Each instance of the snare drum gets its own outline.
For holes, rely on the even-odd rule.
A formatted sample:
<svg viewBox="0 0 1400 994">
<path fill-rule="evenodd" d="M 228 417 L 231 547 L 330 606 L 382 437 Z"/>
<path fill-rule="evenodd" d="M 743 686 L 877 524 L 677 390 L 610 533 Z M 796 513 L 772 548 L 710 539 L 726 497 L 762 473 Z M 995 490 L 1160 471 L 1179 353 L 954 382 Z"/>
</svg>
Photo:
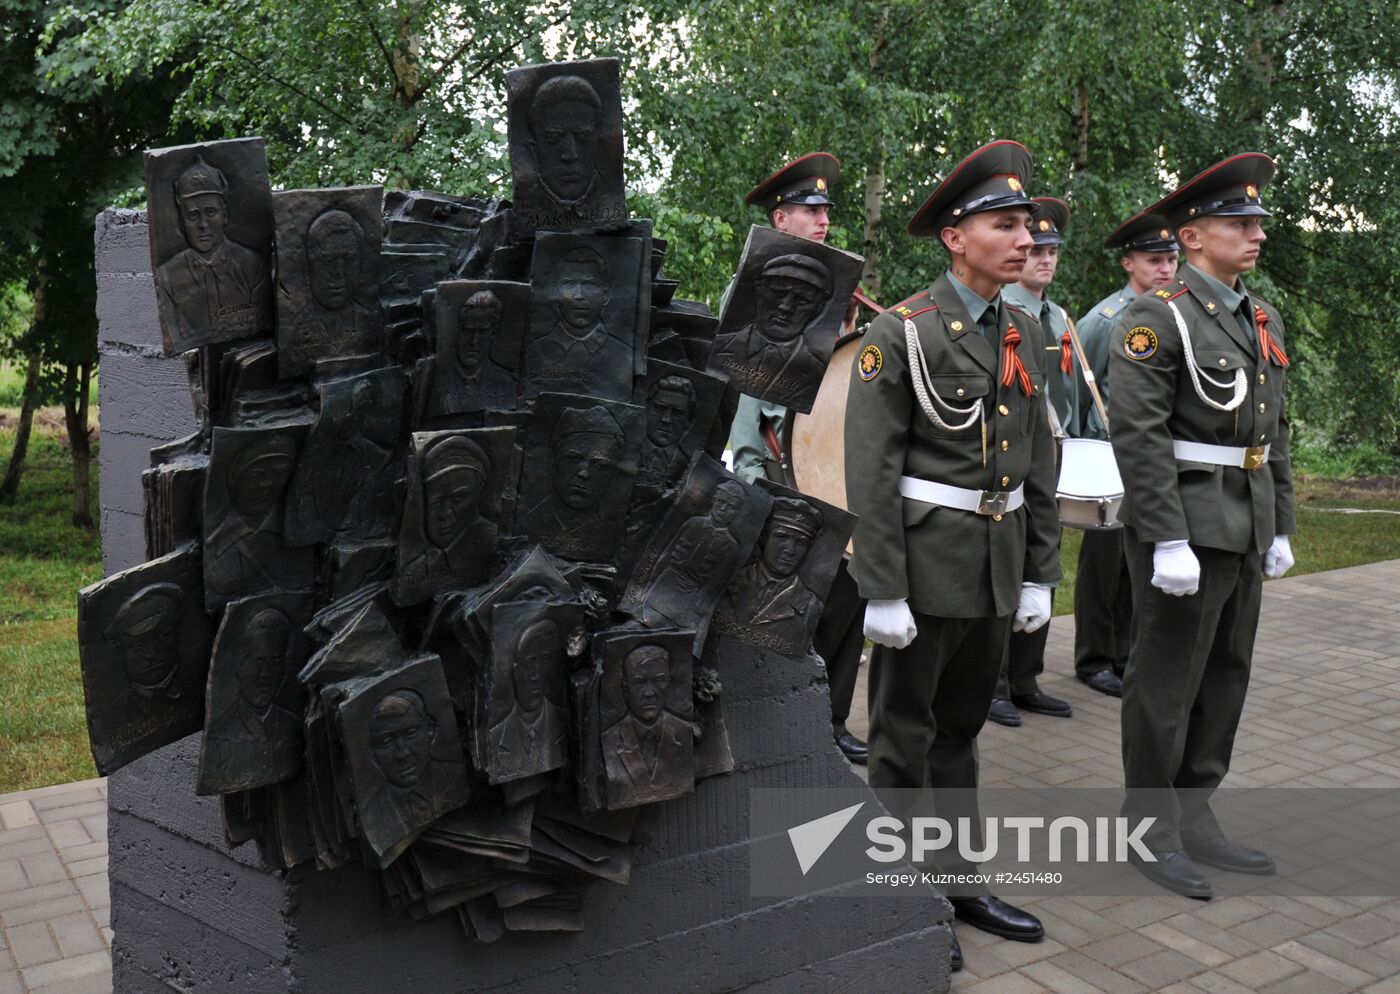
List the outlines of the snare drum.
<svg viewBox="0 0 1400 994">
<path fill-rule="evenodd" d="M 1060 520 L 1063 526 L 1090 530 L 1120 528 L 1118 515 L 1125 492 L 1110 442 L 1100 440 L 1069 438 L 1062 441 L 1057 491 Z"/>
</svg>

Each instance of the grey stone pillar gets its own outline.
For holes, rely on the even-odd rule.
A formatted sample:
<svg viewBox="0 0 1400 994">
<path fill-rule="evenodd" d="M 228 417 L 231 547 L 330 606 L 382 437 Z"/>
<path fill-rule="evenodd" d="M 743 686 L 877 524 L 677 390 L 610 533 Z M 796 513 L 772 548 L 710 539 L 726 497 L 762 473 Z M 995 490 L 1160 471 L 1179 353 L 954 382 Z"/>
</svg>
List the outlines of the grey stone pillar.
<svg viewBox="0 0 1400 994">
<path fill-rule="evenodd" d="M 424 922 L 400 922 L 386 912 L 376 878 L 358 864 L 328 873 L 305 867 L 288 873 L 264 871 L 252 846 L 230 849 L 222 840 L 217 800 L 194 795 L 197 736 L 167 747 L 115 774 L 109 785 L 109 835 L 116 994 L 386 994 L 510 991 L 518 994 L 617 991 L 711 994 L 743 990 L 766 993 L 848 990 L 947 991 L 948 907 L 941 899 L 755 898 L 748 893 L 748 790 L 755 787 L 858 786 L 860 782 L 832 742 L 826 680 L 818 670 L 742 648 L 725 657 L 722 673 L 726 717 L 738 770 L 700 783 L 694 796 L 662 806 L 628 887 L 599 884 L 588 891 L 583 934 L 509 934 L 490 946 L 467 941 L 452 915 Z M 162 355 L 144 212 L 108 210 L 97 218 L 96 248 L 101 375 L 101 482 L 104 561 L 109 574 L 144 560 L 140 475 L 152 446 L 187 434 L 196 427 L 182 362 Z"/>
</svg>

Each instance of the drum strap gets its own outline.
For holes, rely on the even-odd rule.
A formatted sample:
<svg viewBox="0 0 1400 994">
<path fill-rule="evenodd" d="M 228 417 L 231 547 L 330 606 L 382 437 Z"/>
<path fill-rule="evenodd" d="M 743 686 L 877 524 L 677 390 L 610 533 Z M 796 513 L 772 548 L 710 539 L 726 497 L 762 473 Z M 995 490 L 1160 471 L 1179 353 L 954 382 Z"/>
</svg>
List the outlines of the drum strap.
<svg viewBox="0 0 1400 994">
<path fill-rule="evenodd" d="M 1092 400 L 1103 424 L 1106 429 L 1109 423 L 1105 404 L 1093 370 L 1090 365 L 1075 324 L 1064 309 L 1059 307 L 1073 346 L 1078 356 L 1082 376 L 1090 392 Z"/>
<path fill-rule="evenodd" d="M 1209 407 L 1224 412 L 1235 412 L 1244 401 L 1248 389 L 1247 376 L 1243 368 L 1236 369 L 1233 383 L 1219 381 L 1206 374 L 1200 369 L 1195 357 L 1188 327 L 1183 316 L 1174 301 L 1166 300 L 1167 304 L 1173 312 L 1181 340 L 1189 378 L 1198 397 Z M 1233 389 L 1233 395 L 1230 401 L 1222 403 L 1213 399 L 1207 395 L 1202 384 L 1202 379 L 1218 389 Z"/>
</svg>

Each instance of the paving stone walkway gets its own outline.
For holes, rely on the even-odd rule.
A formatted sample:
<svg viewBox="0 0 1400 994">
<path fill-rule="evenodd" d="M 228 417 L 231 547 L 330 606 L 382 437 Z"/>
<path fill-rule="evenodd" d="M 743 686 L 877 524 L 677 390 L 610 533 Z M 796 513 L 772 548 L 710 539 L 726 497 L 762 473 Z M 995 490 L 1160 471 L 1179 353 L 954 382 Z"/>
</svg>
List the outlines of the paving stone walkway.
<svg viewBox="0 0 1400 994">
<path fill-rule="evenodd" d="M 1001 941 L 964 926 L 957 927 L 968 965 L 953 981 L 956 994 L 1130 994 L 1155 990 L 1171 994 L 1344 994 L 1400 994 L 1400 899 L 1232 897 L 1202 903 L 1165 894 L 1151 897 L 1023 900 L 1045 923 L 1048 939 L 1035 945 Z M 1252 685 L 1227 784 L 1231 786 L 1400 786 L 1400 589 L 1400 560 L 1267 583 Z M 104 782 L 91 780 L 0 797 L 0 994 L 104 994 L 111 991 Z M 1056 618 L 1052 627 L 1042 688 L 1073 703 L 1076 715 L 1068 720 L 1029 715 L 1018 730 L 988 724 L 981 743 L 983 783 L 1023 786 L 1120 786 L 1118 702 L 1093 692 L 1071 678 L 1072 619 Z M 863 676 L 850 727 L 863 735 L 865 721 Z"/>
</svg>

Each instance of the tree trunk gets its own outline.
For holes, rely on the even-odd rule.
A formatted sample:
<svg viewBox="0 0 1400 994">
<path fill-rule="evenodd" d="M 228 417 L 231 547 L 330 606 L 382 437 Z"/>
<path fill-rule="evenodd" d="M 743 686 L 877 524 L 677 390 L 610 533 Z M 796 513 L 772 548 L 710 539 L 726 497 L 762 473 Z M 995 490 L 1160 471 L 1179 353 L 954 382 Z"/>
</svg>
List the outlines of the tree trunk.
<svg viewBox="0 0 1400 994">
<path fill-rule="evenodd" d="M 28 353 L 26 375 L 18 424 L 10 458 L 3 481 L 0 485 L 0 502 L 10 503 L 15 500 L 20 480 L 25 467 L 34 414 L 37 404 L 39 378 L 42 362 L 42 351 L 37 347 Z"/>
<path fill-rule="evenodd" d="M 875 115 L 875 142 L 865 180 L 862 251 L 865 259 L 861 277 L 863 289 L 878 302 L 881 292 L 881 261 L 880 228 L 886 179 L 885 171 L 886 149 L 882 115 Z M 887 42 L 886 34 L 890 16 L 890 6 L 884 3 L 874 25 L 869 62 L 872 85 L 876 85 L 882 55 Z"/>
<path fill-rule="evenodd" d="M 88 422 L 88 406 L 92 367 L 90 362 L 85 361 L 77 365 L 68 365 L 65 370 L 64 391 L 64 413 L 73 466 L 73 494 L 74 498 L 72 522 L 76 527 L 93 528 L 94 524 L 90 509 L 91 495 L 91 449 Z"/>
</svg>

